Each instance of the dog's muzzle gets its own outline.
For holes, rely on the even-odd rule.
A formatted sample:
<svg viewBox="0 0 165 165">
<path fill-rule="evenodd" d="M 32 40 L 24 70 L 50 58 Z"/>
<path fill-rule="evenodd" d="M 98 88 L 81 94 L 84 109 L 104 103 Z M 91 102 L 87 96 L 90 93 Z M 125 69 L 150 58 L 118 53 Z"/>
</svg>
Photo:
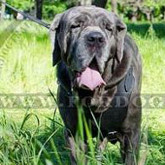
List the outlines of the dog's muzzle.
<svg viewBox="0 0 165 165">
<path fill-rule="evenodd" d="M 89 53 L 89 56 L 94 56 L 93 59 L 89 65 L 84 68 L 83 69 L 83 70 L 76 75 L 76 83 L 77 87 L 92 91 L 96 89 L 96 88 L 106 84 L 102 77 L 100 71 L 99 73 L 98 61 L 97 61 L 95 56 L 100 55 L 98 54 L 102 53 L 102 49 L 101 49 L 105 44 L 105 38 L 103 34 L 99 31 L 94 30 L 96 31 L 91 31 L 86 34 L 84 39 Z"/>
</svg>

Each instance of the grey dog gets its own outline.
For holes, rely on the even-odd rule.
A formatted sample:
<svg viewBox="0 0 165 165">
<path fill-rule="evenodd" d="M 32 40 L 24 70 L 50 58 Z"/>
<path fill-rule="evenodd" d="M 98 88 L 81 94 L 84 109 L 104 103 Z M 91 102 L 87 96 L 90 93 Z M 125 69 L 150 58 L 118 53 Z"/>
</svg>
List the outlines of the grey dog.
<svg viewBox="0 0 165 165">
<path fill-rule="evenodd" d="M 113 143 L 120 142 L 121 153 L 123 161 L 126 165 L 133 165 L 137 163 L 141 125 L 141 103 L 140 99 L 141 81 L 141 74 L 142 70 L 141 63 L 141 58 L 139 54 L 138 49 L 135 43 L 127 33 L 127 28 L 117 15 L 104 9 L 93 6 L 86 7 L 81 6 L 70 9 L 61 14 L 56 15 L 50 29 L 50 32 L 53 45 L 53 66 L 57 64 L 58 90 L 58 104 L 61 116 L 67 129 L 65 135 L 71 151 L 71 159 L 72 165 L 76 165 L 77 163 L 76 152 L 74 138 L 76 134 L 78 125 L 78 108 L 75 99 L 70 99 L 77 95 L 80 104 L 83 110 L 88 124 L 90 125 L 92 137 L 97 137 L 99 129 L 101 133 L 99 149 L 101 152 L 108 141 Z M 85 137 L 84 142 L 84 146 L 86 146 L 87 140 Z M 99 122 L 99 128 L 95 121 Z"/>
</svg>

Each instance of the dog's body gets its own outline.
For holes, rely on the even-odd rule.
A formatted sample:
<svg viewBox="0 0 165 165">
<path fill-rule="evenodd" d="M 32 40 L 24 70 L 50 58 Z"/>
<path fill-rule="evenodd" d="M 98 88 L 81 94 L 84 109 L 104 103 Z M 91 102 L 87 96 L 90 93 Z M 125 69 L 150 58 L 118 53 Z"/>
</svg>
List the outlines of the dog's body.
<svg viewBox="0 0 165 165">
<path fill-rule="evenodd" d="M 140 100 L 139 100 L 141 84 L 141 59 L 136 45 L 132 39 L 126 34 L 126 27 L 116 15 L 103 9 L 92 6 L 90 7 L 76 7 L 71 9 L 60 15 L 56 16 L 51 28 L 51 36 L 53 40 L 53 65 L 58 64 L 57 71 L 57 75 L 59 84 L 57 97 L 61 116 L 67 129 L 66 133 L 66 137 L 71 149 L 72 164 L 76 164 L 76 157 L 73 138 L 76 134 L 78 123 L 78 108 L 73 97 L 77 95 L 84 112 L 87 121 L 91 126 L 91 132 L 93 137 L 98 136 L 98 130 L 101 130 L 101 139 L 100 150 L 102 150 L 105 141 L 110 141 L 113 143 L 119 141 L 121 145 L 121 152 L 124 162 L 128 165 L 134 165 L 136 161 L 134 157 L 138 152 L 138 146 L 140 133 L 141 111 Z M 94 119 L 101 125 L 99 129 Z"/>
</svg>

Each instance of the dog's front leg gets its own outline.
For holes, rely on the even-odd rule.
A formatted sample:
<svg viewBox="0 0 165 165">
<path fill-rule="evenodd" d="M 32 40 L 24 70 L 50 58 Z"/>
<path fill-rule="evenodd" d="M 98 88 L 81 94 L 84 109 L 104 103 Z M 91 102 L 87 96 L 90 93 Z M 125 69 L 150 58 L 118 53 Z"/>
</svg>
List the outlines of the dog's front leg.
<svg viewBox="0 0 165 165">
<path fill-rule="evenodd" d="M 76 154 L 75 141 L 73 136 L 71 136 L 68 132 L 68 130 L 65 130 L 65 137 L 68 147 L 70 151 L 70 155 L 71 165 L 77 165 L 76 158 Z"/>
<path fill-rule="evenodd" d="M 65 136 L 69 150 L 70 150 L 70 155 L 71 165 L 75 165 L 79 164 L 77 163 L 80 162 L 80 164 L 86 165 L 87 163 L 87 158 L 86 160 L 85 155 L 87 151 L 87 146 L 85 142 L 82 142 L 79 147 L 79 144 L 76 144 L 74 137 L 67 132 L 69 131 L 65 131 Z M 80 152 L 80 149 L 83 153 L 82 155 L 79 151 L 78 153 L 78 149 Z M 83 158 L 80 159 L 80 158 L 83 154 Z"/>
<path fill-rule="evenodd" d="M 133 132 L 129 134 L 125 134 L 123 137 L 122 141 L 120 142 L 121 146 L 121 153 L 123 160 L 123 162 L 127 165 L 137 165 L 137 161 L 139 148 L 139 142 L 140 134 L 139 132 L 141 131 L 136 130 L 136 131 L 134 130 Z"/>
<path fill-rule="evenodd" d="M 98 147 L 98 148 L 97 152 L 98 150 L 96 157 L 97 161 L 97 165 L 101 165 L 102 164 L 103 154 L 105 148 L 106 148 L 108 141 L 107 137 L 106 139 L 105 137 L 100 143 Z"/>
</svg>

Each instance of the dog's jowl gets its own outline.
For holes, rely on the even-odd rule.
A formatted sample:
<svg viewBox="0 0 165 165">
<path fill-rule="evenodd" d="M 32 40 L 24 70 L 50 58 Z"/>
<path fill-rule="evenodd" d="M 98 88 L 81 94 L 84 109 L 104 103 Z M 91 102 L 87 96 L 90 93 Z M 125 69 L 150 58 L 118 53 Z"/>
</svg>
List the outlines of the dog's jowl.
<svg viewBox="0 0 165 165">
<path fill-rule="evenodd" d="M 141 84 L 141 59 L 136 44 L 127 33 L 127 27 L 118 16 L 113 13 L 109 12 L 104 9 L 92 6 L 90 7 L 81 7 L 72 8 L 61 14 L 55 16 L 50 32 L 53 45 L 53 66 L 57 65 L 57 75 L 59 84 L 58 89 L 58 96 L 57 96 L 60 113 L 66 128 L 66 139 L 71 151 L 71 159 L 72 165 L 76 165 L 78 159 L 76 155 L 75 138 L 78 127 L 78 114 L 80 110 L 80 105 L 91 132 L 92 137 L 96 137 L 101 131 L 101 135 L 99 141 L 100 147 L 99 145 L 100 152 L 106 146 L 105 142 L 109 142 L 113 143 L 120 142 L 121 153 L 123 161 L 126 165 L 134 165 L 137 161 L 139 141 L 141 120 L 140 92 Z M 85 128 L 84 129 L 84 146 L 87 146 L 87 138 Z M 95 124 L 97 120 L 99 124 Z M 75 97 L 78 99 L 73 99 Z"/>
</svg>

